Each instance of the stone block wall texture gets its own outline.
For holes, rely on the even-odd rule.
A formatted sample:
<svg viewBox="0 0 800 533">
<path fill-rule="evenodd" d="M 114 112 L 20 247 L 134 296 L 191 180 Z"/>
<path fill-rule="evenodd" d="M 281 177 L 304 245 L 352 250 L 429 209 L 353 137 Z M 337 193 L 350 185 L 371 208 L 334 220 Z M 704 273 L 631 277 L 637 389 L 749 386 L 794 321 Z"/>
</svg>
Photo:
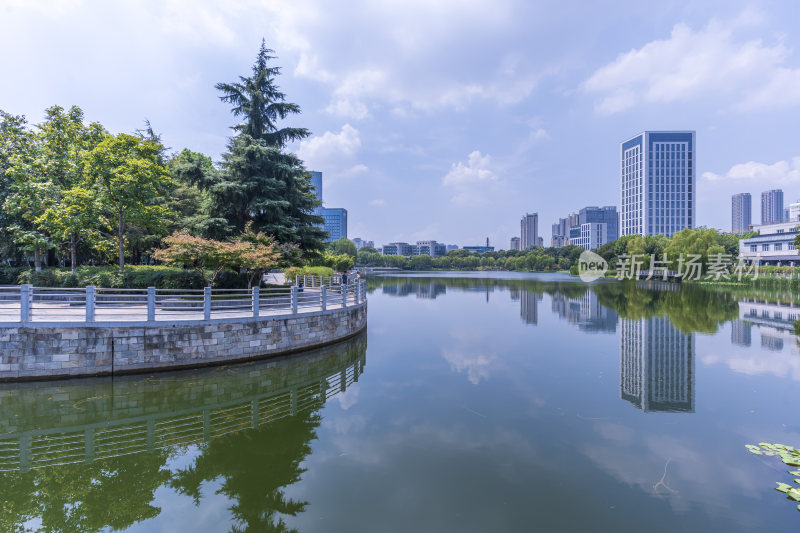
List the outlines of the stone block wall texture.
<svg viewBox="0 0 800 533">
<path fill-rule="evenodd" d="M 146 323 L 123 326 L 112 325 L 47 327 L 25 326 L 0 328 L 0 381 L 42 378 L 120 374 L 152 370 L 207 365 L 272 356 L 323 345 L 352 336 L 367 327 L 367 308 L 365 303 L 352 307 L 280 318 L 236 319 L 186 324 L 178 323 Z"/>
</svg>

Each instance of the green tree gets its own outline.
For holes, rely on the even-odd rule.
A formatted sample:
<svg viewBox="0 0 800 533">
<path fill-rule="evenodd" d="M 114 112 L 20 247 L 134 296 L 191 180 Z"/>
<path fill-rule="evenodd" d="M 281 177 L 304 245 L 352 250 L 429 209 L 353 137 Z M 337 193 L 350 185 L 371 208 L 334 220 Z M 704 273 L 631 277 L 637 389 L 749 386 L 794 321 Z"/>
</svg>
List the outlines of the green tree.
<svg viewBox="0 0 800 533">
<path fill-rule="evenodd" d="M 251 224 L 246 227 L 245 231 L 237 240 L 235 244 L 237 244 L 235 261 L 238 266 L 245 271 L 248 281 L 248 290 L 252 287 L 254 280 L 261 280 L 264 273 L 278 266 L 281 254 L 273 238 L 262 233 L 253 231 Z"/>
<path fill-rule="evenodd" d="M 348 239 L 343 237 L 336 241 L 330 242 L 326 245 L 328 250 L 335 254 L 345 254 L 349 255 L 355 259 L 357 255 L 357 251 L 354 243 Z"/>
<path fill-rule="evenodd" d="M 228 222 L 224 219 L 216 219 L 211 216 L 211 199 L 208 191 L 201 189 L 201 185 L 210 177 L 213 182 L 217 176 L 217 171 L 210 157 L 200 153 L 185 149 L 169 160 L 166 166 L 175 185 L 169 194 L 168 207 L 177 216 L 171 228 L 172 232 L 184 229 L 192 234 L 210 238 L 220 238 L 225 235 L 225 229 Z"/>
<path fill-rule="evenodd" d="M 98 196 L 100 202 L 106 212 L 107 219 L 115 221 L 119 270 L 123 273 L 125 261 L 124 248 L 127 224 L 134 224 L 155 233 L 162 232 L 168 222 L 168 211 L 163 205 L 164 196 L 173 184 L 166 170 L 159 162 L 161 145 L 151 141 L 127 134 L 120 134 L 116 136 L 110 136 L 97 145 L 87 156 L 87 184 Z"/>
<path fill-rule="evenodd" d="M 83 110 L 73 105 L 67 113 L 60 106 L 53 106 L 46 111 L 46 121 L 39 126 L 41 141 L 41 170 L 48 186 L 52 189 L 35 223 L 55 240 L 69 243 L 71 269 L 75 272 L 78 265 L 77 249 L 81 237 L 92 237 L 93 242 L 98 239 L 97 223 L 100 210 L 91 192 L 84 186 L 83 179 L 86 154 L 104 139 L 107 135 L 100 124 L 84 125 Z"/>
<path fill-rule="evenodd" d="M 235 116 L 244 118 L 243 122 L 232 128 L 236 131 L 257 140 L 264 141 L 264 145 L 283 149 L 287 143 L 308 137 L 310 133 L 307 129 L 290 127 L 278 128 L 277 121 L 284 119 L 291 114 L 300 114 L 300 108 L 297 104 L 285 102 L 285 94 L 281 92 L 275 82 L 276 77 L 280 74 L 280 67 L 269 65 L 270 60 L 275 59 L 274 51 L 267 48 L 264 39 L 252 69 L 252 76 L 239 76 L 239 82 L 229 83 L 219 83 L 214 87 L 223 93 L 221 100 L 232 105 L 232 112 Z"/>
<path fill-rule="evenodd" d="M 7 199 L 13 192 L 14 181 L 13 176 L 9 171 L 13 165 L 12 160 L 28 161 L 33 145 L 33 134 L 27 127 L 25 116 L 15 116 L 0 110 L 0 257 L 7 258 L 17 258 L 22 250 L 18 247 L 12 236 L 11 227 L 25 224 L 24 220 L 15 213 L 4 207 Z"/>
<path fill-rule="evenodd" d="M 279 127 L 278 122 L 291 114 L 298 114 L 301 110 L 296 104 L 285 102 L 285 96 L 274 83 L 281 68 L 269 65 L 272 53 L 263 42 L 249 77 L 242 76 L 237 83 L 218 83 L 216 88 L 222 92 L 221 100 L 231 104 L 234 116 L 241 117 L 244 121 L 233 128 L 239 133 L 230 142 L 218 172 L 200 168 L 194 179 L 210 196 L 208 228 L 214 228 L 215 238 L 229 237 L 243 230 L 248 222 L 253 222 L 253 231 L 266 233 L 285 245 L 296 244 L 309 258 L 323 248 L 322 218 L 314 214 L 314 209 L 320 205 L 312 190 L 310 176 L 296 156 L 282 151 L 287 143 L 307 137 L 310 133 L 305 128 Z"/>
</svg>

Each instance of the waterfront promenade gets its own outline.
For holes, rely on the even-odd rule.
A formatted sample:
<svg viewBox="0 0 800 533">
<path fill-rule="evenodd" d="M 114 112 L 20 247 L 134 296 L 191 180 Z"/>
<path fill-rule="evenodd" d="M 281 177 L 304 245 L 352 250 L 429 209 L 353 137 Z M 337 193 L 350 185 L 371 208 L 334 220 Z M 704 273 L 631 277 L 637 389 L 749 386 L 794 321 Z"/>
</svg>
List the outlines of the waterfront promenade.
<svg viewBox="0 0 800 533">
<path fill-rule="evenodd" d="M 77 376 L 108 375 L 203 366 L 281 355 L 326 345 L 354 336 L 366 327 L 366 283 L 362 280 L 344 285 L 312 281 L 308 286 L 242 290 L 207 289 L 193 291 L 102 289 L 91 287 L 76 289 L 55 289 L 24 286 L 0 290 L 0 381 Z"/>
<path fill-rule="evenodd" d="M 222 320 L 242 318 L 275 317 L 344 308 L 361 303 L 365 300 L 365 282 L 361 280 L 345 285 L 330 283 L 318 278 L 311 278 L 310 286 L 262 289 L 202 289 L 194 290 L 150 289 L 80 288 L 57 288 L 24 286 L 0 287 L 0 328 L 6 324 L 33 323 L 57 324 L 61 323 L 98 325 L 107 322 L 172 322 Z"/>
</svg>

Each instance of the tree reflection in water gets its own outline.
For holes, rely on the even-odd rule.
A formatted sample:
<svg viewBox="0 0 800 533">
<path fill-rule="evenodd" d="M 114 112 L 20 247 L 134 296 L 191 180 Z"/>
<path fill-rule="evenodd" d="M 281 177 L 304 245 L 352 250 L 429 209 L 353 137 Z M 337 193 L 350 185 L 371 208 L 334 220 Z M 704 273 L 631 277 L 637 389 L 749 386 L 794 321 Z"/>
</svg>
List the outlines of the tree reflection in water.
<svg viewBox="0 0 800 533">
<path fill-rule="evenodd" d="M 361 335 L 347 342 L 289 358 L 207 370 L 111 380 L 79 380 L 49 384 L 7 384 L 0 391 L 0 531 L 17 533 L 35 528 L 50 532 L 96 532 L 104 529 L 121 530 L 161 514 L 154 492 L 164 486 L 190 497 L 198 507 L 202 502 L 202 484 L 219 481 L 218 493 L 231 500 L 232 531 L 289 531 L 282 517 L 301 514 L 309 503 L 287 499 L 284 489 L 300 480 L 304 470 L 300 465 L 309 453 L 321 420 L 320 411 L 327 399 L 351 386 L 365 369 L 366 335 Z M 183 457 L 192 446 L 198 449 L 193 465 L 171 471 L 169 459 Z"/>
</svg>

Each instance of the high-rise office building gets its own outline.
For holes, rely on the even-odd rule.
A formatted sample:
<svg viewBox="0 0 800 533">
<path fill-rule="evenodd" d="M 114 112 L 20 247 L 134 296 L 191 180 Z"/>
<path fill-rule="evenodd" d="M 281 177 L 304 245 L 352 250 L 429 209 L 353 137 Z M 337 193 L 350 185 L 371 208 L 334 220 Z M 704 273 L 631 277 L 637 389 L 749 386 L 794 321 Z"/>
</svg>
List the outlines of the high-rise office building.
<svg viewBox="0 0 800 533">
<path fill-rule="evenodd" d="M 752 199 L 750 193 L 740 193 L 732 196 L 732 233 L 744 233 L 748 232 L 752 223 L 751 213 L 752 207 Z"/>
<path fill-rule="evenodd" d="M 531 213 L 526 213 L 521 220 L 521 228 L 520 245 L 522 250 L 526 250 L 529 248 L 538 246 L 538 213 L 529 214 Z"/>
<path fill-rule="evenodd" d="M 784 205 L 783 192 L 780 188 L 762 192 L 761 197 L 761 224 L 774 224 L 783 222 L 783 215 Z"/>
<path fill-rule="evenodd" d="M 620 319 L 620 393 L 622 398 L 643 411 L 694 412 L 694 367 L 695 345 L 693 335 L 680 332 L 671 323 L 668 316 L 637 319 Z"/>
<path fill-rule="evenodd" d="M 510 240 L 510 250 L 520 250 L 520 241 L 521 243 L 520 237 L 512 237 Z"/>
<path fill-rule="evenodd" d="M 695 188 L 696 144 L 694 131 L 645 131 L 623 142 L 621 146 L 620 236 L 635 234 L 645 235 L 662 234 L 669 236 L 685 228 L 693 228 L 696 223 L 696 193 Z"/>
<path fill-rule="evenodd" d="M 347 238 L 347 210 L 343 208 L 322 208 L 322 215 L 324 222 L 323 230 L 329 233 L 325 241 L 335 241 L 343 238 Z"/>
<path fill-rule="evenodd" d="M 320 204 L 319 206 L 315 208 L 314 213 L 316 215 L 322 215 L 322 197 L 323 199 L 322 190 L 322 172 L 316 171 L 310 171 L 311 177 L 311 185 L 315 195 Z"/>
<path fill-rule="evenodd" d="M 326 208 L 321 205 L 314 209 L 313 214 L 323 217 L 323 223 L 322 227 L 324 231 L 328 232 L 328 237 L 324 240 L 327 242 L 339 240 L 341 238 L 347 238 L 347 210 L 343 208 Z M 319 201 L 323 202 L 322 187 L 322 172 L 316 171 L 311 171 L 311 184 L 313 192 Z"/>
</svg>

